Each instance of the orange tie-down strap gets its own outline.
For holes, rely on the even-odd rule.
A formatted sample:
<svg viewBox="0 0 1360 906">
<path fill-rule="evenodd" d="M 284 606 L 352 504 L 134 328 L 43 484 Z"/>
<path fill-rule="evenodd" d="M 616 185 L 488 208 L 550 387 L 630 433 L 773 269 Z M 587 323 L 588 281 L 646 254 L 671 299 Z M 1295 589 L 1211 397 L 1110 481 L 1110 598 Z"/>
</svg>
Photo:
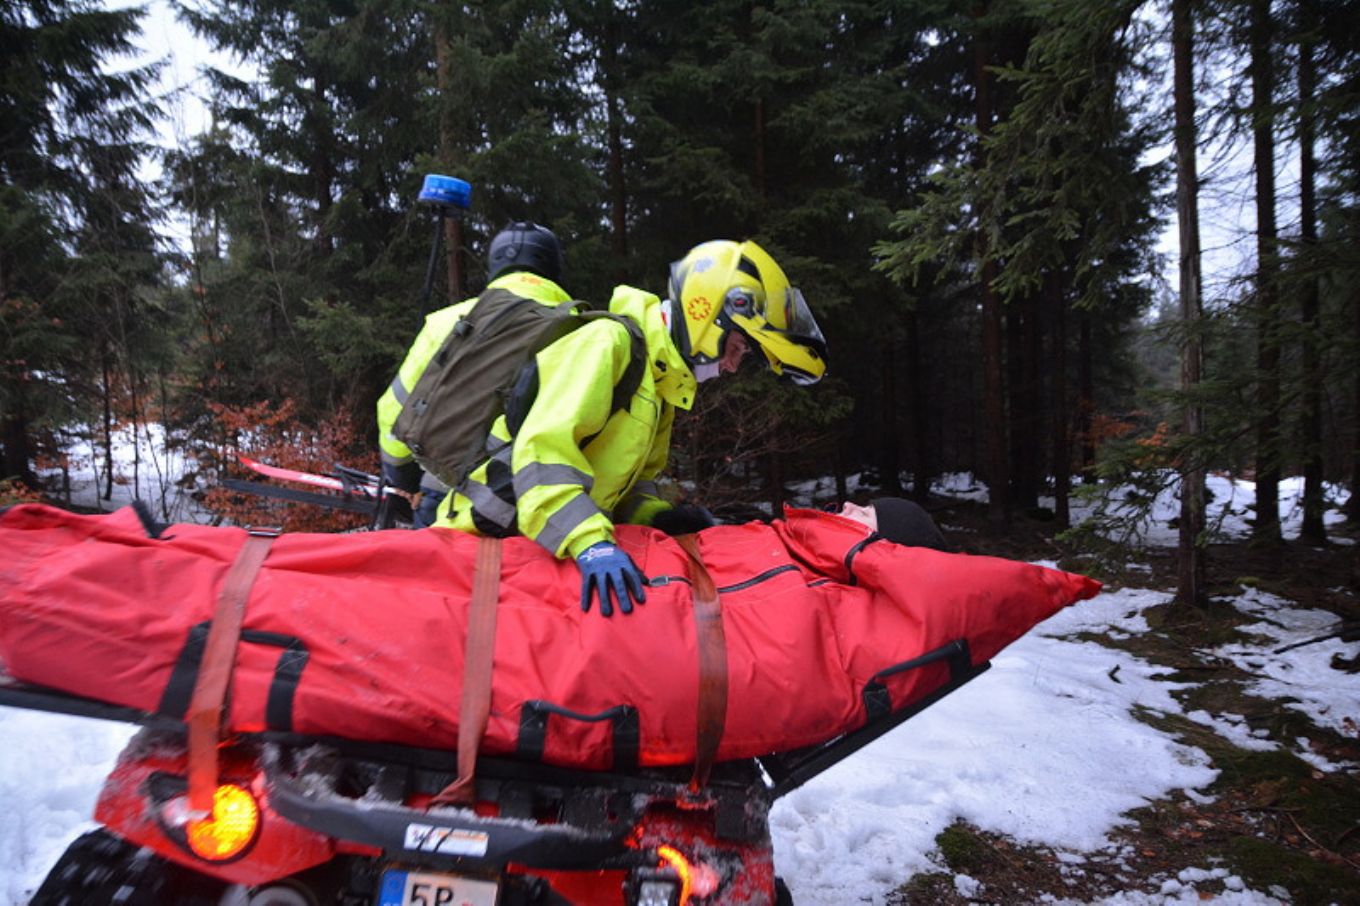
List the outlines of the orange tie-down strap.
<svg viewBox="0 0 1360 906">
<path fill-rule="evenodd" d="M 468 805 L 475 800 L 475 771 L 477 755 L 488 722 L 491 701 L 496 617 L 502 554 L 501 539 L 482 537 L 479 541 L 474 572 L 464 664 L 464 671 L 458 730 L 457 756 L 458 778 L 430 800 L 432 805 Z"/>
<path fill-rule="evenodd" d="M 695 535 L 680 535 L 676 539 L 689 557 L 689 572 L 693 590 L 693 600 L 698 650 L 699 680 L 695 768 L 690 784 L 691 790 L 696 791 L 707 784 L 725 728 L 729 686 L 725 639 L 720 598 L 715 584 L 703 563 Z"/>
<path fill-rule="evenodd" d="M 247 601 L 253 584 L 274 540 L 282 530 L 275 528 L 249 528 L 246 540 L 229 570 L 220 590 L 194 688 L 185 719 L 188 726 L 188 792 L 190 809 L 198 813 L 211 814 L 218 777 L 218 750 L 224 705 L 233 669 Z"/>
</svg>

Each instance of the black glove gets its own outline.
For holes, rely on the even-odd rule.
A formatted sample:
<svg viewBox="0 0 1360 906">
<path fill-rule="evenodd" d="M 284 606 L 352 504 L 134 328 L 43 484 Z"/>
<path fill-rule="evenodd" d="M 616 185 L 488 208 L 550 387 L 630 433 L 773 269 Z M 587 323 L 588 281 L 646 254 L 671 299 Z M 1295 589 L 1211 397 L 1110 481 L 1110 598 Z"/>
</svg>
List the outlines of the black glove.
<svg viewBox="0 0 1360 906">
<path fill-rule="evenodd" d="M 382 500 L 377 515 L 378 528 L 389 528 L 397 524 L 413 524 L 413 515 L 410 503 L 405 497 L 394 493 L 387 493 Z"/>
<path fill-rule="evenodd" d="M 663 510 L 654 516 L 651 523 L 653 527 L 672 536 L 693 533 L 719 524 L 712 513 L 702 506 L 690 504 L 679 504 L 667 510 Z"/>
<path fill-rule="evenodd" d="M 588 548 L 576 558 L 582 575 L 582 590 L 581 605 L 583 612 L 589 612 L 592 595 L 598 590 L 601 616 L 610 617 L 613 612 L 611 597 L 617 600 L 620 609 L 625 615 L 632 612 L 634 598 L 639 604 L 645 602 L 645 577 L 626 553 L 610 542 L 598 542 Z"/>
<path fill-rule="evenodd" d="M 382 476 L 388 485 L 408 493 L 414 493 L 419 490 L 422 470 L 419 464 L 413 461 L 399 466 L 386 462 L 381 463 Z"/>
</svg>

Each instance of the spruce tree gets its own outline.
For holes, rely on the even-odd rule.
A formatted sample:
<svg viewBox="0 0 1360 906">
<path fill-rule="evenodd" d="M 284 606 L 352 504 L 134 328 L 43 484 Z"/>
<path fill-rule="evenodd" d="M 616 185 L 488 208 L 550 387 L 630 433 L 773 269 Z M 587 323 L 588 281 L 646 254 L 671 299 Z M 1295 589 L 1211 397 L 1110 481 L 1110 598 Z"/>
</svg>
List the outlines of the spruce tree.
<svg viewBox="0 0 1360 906">
<path fill-rule="evenodd" d="M 109 328 L 132 314 L 135 298 L 156 276 L 153 203 L 135 177 L 146 148 L 141 144 L 157 112 L 148 97 L 156 66 L 113 66 L 132 51 L 141 9 L 109 10 L 94 2 L 47 0 L 7 4 L 0 11 L 0 256 L 0 421 L 3 425 L 4 475 L 32 481 L 37 430 L 59 426 L 89 413 L 91 395 L 81 392 L 97 383 L 104 389 L 92 395 L 107 409 L 116 356 L 126 369 L 128 348 Z"/>
</svg>

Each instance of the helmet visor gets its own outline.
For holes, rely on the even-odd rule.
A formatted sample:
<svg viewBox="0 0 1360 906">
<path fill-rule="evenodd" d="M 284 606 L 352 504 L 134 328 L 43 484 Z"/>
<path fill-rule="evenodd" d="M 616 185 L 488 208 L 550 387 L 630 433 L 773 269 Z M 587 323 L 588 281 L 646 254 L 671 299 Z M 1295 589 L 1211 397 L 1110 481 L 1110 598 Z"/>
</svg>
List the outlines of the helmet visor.
<svg viewBox="0 0 1360 906">
<path fill-rule="evenodd" d="M 802 294 L 797 288 L 789 287 L 777 307 L 757 303 L 751 317 L 745 317 L 737 310 L 732 311 L 733 321 L 761 346 L 774 372 L 801 385 L 816 383 L 825 372 L 827 351 L 825 338 Z"/>
<path fill-rule="evenodd" d="M 825 348 L 825 338 L 800 290 L 795 287 L 789 287 L 785 294 L 782 317 L 783 327 L 779 327 L 778 320 L 767 316 L 766 321 L 793 340 L 805 342 L 809 345 Z"/>
</svg>

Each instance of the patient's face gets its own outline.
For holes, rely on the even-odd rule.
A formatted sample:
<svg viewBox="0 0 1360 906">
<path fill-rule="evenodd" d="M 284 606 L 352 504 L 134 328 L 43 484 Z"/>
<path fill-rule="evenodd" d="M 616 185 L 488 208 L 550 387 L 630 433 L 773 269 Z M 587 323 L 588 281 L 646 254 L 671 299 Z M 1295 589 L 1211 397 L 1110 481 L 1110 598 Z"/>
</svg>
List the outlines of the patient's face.
<svg viewBox="0 0 1360 906">
<path fill-rule="evenodd" d="M 872 506 L 863 506 L 850 502 L 845 502 L 840 512 L 842 516 L 859 522 L 874 530 L 878 529 L 878 523 L 876 512 Z"/>
</svg>

